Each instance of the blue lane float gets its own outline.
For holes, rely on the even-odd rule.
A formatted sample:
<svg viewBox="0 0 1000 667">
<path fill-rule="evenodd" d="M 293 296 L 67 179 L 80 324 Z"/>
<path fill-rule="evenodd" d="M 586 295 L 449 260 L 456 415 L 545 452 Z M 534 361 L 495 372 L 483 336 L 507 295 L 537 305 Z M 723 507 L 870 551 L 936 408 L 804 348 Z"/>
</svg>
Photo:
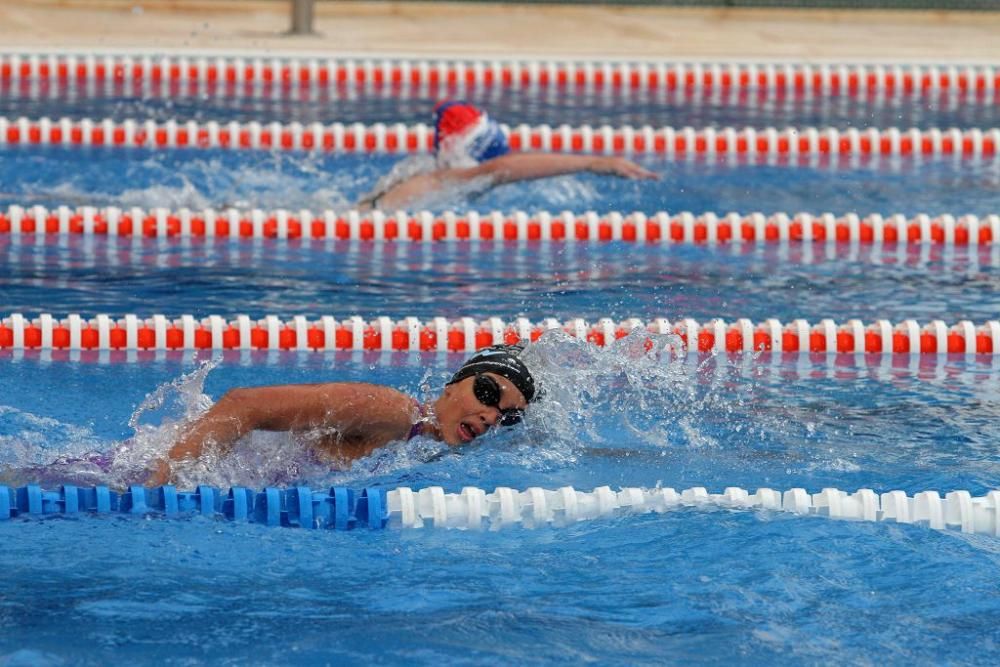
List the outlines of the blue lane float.
<svg viewBox="0 0 1000 667">
<path fill-rule="evenodd" d="M 952 491 L 942 496 L 935 490 L 917 492 L 911 497 L 899 489 L 879 494 L 869 488 L 850 492 L 829 488 L 813 494 L 800 487 L 782 491 L 762 487 L 753 492 L 733 486 L 716 495 L 699 486 L 687 489 L 626 487 L 616 491 L 605 485 L 585 492 L 568 486 L 550 490 L 534 487 L 522 491 L 502 486 L 490 492 L 474 487 L 464 487 L 460 493 L 447 493 L 442 487 L 383 489 L 375 486 L 357 490 L 339 486 L 318 492 L 307 487 L 267 488 L 259 492 L 236 486 L 224 493 L 210 485 L 183 492 L 170 485 L 150 488 L 135 484 L 120 492 L 104 486 L 82 487 L 63 485 L 52 491 L 31 484 L 16 488 L 0 486 L 0 521 L 45 516 L 117 515 L 183 517 L 198 515 L 216 519 L 276 526 L 337 530 L 397 528 L 402 529 L 438 528 L 468 530 L 494 530 L 515 526 L 526 528 L 569 525 L 581 521 L 627 515 L 667 512 L 681 508 L 772 511 L 842 520 L 914 524 L 936 529 L 1000 536 L 1000 489 L 975 498 L 965 490 Z"/>
<path fill-rule="evenodd" d="M 181 492 L 171 485 L 149 488 L 136 484 L 119 493 L 105 486 L 83 487 L 63 485 L 53 490 L 44 490 L 37 484 L 14 488 L 0 486 L 0 521 L 21 517 L 41 517 L 55 515 L 161 515 L 169 518 L 196 515 L 275 526 L 345 530 L 357 528 L 381 529 L 386 526 L 388 516 L 384 490 L 374 487 L 357 490 L 334 486 L 327 491 L 314 491 L 308 487 L 268 488 L 258 492 L 242 487 L 233 487 L 224 493 L 212 486 L 199 486 L 193 491 Z"/>
</svg>

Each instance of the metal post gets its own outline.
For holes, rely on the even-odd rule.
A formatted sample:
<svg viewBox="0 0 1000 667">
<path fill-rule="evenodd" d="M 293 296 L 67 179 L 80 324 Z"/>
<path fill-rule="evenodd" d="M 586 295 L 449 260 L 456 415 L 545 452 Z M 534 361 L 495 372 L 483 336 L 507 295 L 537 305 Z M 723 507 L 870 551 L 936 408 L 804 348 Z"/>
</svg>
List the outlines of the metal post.
<svg viewBox="0 0 1000 667">
<path fill-rule="evenodd" d="M 313 30 L 314 0 L 291 0 L 292 6 L 291 29 L 292 34 L 300 35 L 311 34 Z"/>
</svg>

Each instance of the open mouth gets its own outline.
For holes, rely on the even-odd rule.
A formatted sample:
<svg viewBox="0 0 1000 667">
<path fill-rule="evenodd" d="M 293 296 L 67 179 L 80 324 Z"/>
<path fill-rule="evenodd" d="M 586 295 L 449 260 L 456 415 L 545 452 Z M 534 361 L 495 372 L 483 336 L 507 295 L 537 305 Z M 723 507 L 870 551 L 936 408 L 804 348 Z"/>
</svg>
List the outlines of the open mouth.
<svg viewBox="0 0 1000 667">
<path fill-rule="evenodd" d="M 478 434 L 470 425 L 464 422 L 460 422 L 458 429 L 459 437 L 465 442 L 468 442 L 474 439 Z"/>
</svg>

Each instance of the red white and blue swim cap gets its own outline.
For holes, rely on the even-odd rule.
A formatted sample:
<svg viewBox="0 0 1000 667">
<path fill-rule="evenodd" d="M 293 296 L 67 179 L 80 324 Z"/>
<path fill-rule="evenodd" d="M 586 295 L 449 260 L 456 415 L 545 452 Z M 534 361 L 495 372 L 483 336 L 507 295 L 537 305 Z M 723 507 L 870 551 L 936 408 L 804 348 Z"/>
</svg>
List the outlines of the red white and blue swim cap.
<svg viewBox="0 0 1000 667">
<path fill-rule="evenodd" d="M 435 107 L 435 132 L 434 147 L 438 162 L 443 166 L 454 167 L 469 166 L 507 154 L 510 150 L 505 134 L 496 122 L 489 118 L 485 111 L 469 103 L 460 101 L 439 102 Z"/>
</svg>

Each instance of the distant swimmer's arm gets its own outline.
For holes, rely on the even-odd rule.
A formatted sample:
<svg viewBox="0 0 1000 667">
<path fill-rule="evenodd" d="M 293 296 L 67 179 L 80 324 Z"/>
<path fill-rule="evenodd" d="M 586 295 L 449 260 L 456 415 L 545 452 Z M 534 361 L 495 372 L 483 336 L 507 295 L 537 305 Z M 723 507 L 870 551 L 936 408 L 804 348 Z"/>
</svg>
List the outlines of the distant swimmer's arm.
<svg viewBox="0 0 1000 667">
<path fill-rule="evenodd" d="M 585 172 L 616 176 L 630 179 L 657 180 L 659 175 L 627 159 L 611 156 L 599 156 L 526 152 L 508 154 L 483 163 L 471 169 L 459 171 L 476 172 L 465 178 L 490 177 L 493 185 Z"/>
<path fill-rule="evenodd" d="M 381 193 L 363 200 L 358 204 L 361 210 L 377 209 L 392 210 L 409 206 L 431 193 L 462 183 L 481 180 L 486 188 L 509 183 L 583 172 L 617 176 L 630 179 L 657 180 L 659 175 L 631 161 L 620 157 L 541 153 L 516 153 L 502 156 L 469 168 L 440 169 L 435 171 L 416 175 Z"/>
<path fill-rule="evenodd" d="M 287 431 L 304 431 L 323 428 L 334 428 L 344 436 L 370 438 L 383 436 L 386 441 L 407 435 L 412 422 L 413 402 L 411 398 L 391 388 L 361 383 L 329 383 L 309 385 L 292 385 L 233 389 L 228 392 L 203 415 L 191 425 L 169 451 L 167 459 L 160 462 L 150 481 L 153 485 L 166 483 L 171 478 L 170 461 L 200 457 L 209 444 L 226 453 L 237 440 L 254 430 Z"/>
<path fill-rule="evenodd" d="M 457 183 L 471 179 L 463 176 L 461 172 L 471 171 L 466 169 L 446 169 L 425 173 L 417 174 L 390 188 L 373 196 L 366 197 L 359 202 L 358 209 L 364 211 L 375 209 L 384 210 L 394 210 L 407 207 L 420 200 L 432 193 L 437 192 Z"/>
</svg>

